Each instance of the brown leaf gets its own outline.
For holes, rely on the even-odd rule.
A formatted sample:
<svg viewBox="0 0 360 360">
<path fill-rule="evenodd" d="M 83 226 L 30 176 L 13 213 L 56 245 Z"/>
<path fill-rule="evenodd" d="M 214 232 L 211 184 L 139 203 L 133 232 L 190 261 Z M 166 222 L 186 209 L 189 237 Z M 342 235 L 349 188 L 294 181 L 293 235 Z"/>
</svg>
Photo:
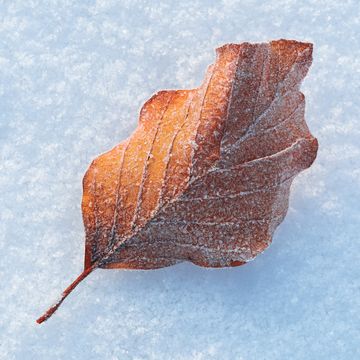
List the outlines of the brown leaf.
<svg viewBox="0 0 360 360">
<path fill-rule="evenodd" d="M 312 62 L 312 44 L 281 40 L 261 44 L 227 44 L 217 49 L 216 63 L 209 67 L 203 84 L 197 89 L 160 91 L 145 103 L 140 113 L 139 125 L 132 136 L 92 162 L 84 178 L 82 209 L 86 233 L 85 270 L 63 294 L 61 300 L 36 321 L 40 323 L 49 317 L 78 283 L 96 268 L 154 269 L 172 265 L 187 260 L 199 265 L 209 267 L 239 266 L 252 259 L 270 244 L 274 230 L 283 219 L 287 211 L 290 185 L 294 177 L 302 170 L 310 166 L 316 157 L 318 142 L 310 133 L 304 119 L 304 96 L 298 89 Z"/>
</svg>

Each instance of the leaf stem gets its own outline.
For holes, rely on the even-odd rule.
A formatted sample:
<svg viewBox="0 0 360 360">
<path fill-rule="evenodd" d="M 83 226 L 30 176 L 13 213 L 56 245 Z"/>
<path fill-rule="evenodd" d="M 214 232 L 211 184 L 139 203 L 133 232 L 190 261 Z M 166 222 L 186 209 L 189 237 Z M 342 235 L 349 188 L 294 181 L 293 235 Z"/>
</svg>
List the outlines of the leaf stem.
<svg viewBox="0 0 360 360">
<path fill-rule="evenodd" d="M 35 321 L 39 324 L 40 324 L 45 321 L 53 315 L 53 314 L 58 308 L 67 296 L 74 290 L 76 286 L 90 274 L 95 268 L 96 267 L 92 266 L 83 271 L 63 292 L 61 295 L 60 299 L 53 305 L 40 317 Z"/>
</svg>

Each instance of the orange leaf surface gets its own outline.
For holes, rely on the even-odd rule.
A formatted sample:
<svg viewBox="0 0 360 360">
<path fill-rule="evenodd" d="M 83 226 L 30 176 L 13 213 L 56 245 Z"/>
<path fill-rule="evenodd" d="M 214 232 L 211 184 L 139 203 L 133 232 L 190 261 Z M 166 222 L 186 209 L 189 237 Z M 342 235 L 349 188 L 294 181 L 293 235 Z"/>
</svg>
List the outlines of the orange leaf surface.
<svg viewBox="0 0 360 360">
<path fill-rule="evenodd" d="M 215 63 L 209 67 L 202 85 L 196 89 L 160 91 L 148 100 L 141 109 L 138 127 L 130 137 L 93 161 L 84 177 L 82 209 L 86 235 L 84 272 L 63 292 L 61 299 L 36 321 L 40 323 L 49 318 L 75 286 L 96 268 L 154 269 L 172 265 L 184 261 L 190 261 L 200 266 L 213 267 L 239 266 L 252 259 L 269 245 L 274 231 L 286 215 L 291 182 L 298 173 L 311 165 L 317 154 L 318 142 L 310 133 L 304 119 L 305 96 L 298 90 L 312 62 L 312 44 L 293 41 L 280 40 L 259 44 L 227 44 L 217 49 Z"/>
</svg>

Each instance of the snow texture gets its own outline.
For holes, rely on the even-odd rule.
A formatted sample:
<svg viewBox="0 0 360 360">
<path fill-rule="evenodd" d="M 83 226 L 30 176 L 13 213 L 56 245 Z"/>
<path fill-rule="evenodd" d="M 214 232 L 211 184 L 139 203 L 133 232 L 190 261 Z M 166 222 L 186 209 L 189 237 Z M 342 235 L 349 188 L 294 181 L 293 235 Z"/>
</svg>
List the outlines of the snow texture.
<svg viewBox="0 0 360 360">
<path fill-rule="evenodd" d="M 0 1 L 0 285 L 0 359 L 244 359 L 360 359 L 360 224 L 360 37 L 360 6 L 357 0 L 342 1 L 248 0 L 201 1 L 193 0 L 160 2 L 150 1 L 14 1 Z M 215 60 L 215 48 L 225 43 L 260 42 L 280 38 L 314 42 L 314 62 L 302 86 L 306 99 L 306 119 L 311 131 L 319 140 L 318 157 L 313 166 L 299 175 L 293 183 L 288 215 L 275 234 L 273 245 L 252 262 L 239 268 L 209 270 L 185 263 L 159 270 L 146 271 L 96 270 L 68 298 L 54 316 L 41 326 L 34 321 L 83 269 L 84 235 L 80 207 L 83 175 L 92 159 L 121 141 L 135 129 L 140 107 L 152 94 L 161 89 L 178 89 L 199 86 L 207 66 Z"/>
</svg>

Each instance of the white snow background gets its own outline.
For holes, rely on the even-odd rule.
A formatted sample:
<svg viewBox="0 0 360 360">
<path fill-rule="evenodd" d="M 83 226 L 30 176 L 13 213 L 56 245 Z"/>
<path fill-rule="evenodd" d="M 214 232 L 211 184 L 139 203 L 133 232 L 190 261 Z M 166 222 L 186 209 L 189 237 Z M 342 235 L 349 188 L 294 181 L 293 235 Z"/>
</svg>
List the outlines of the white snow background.
<svg viewBox="0 0 360 360">
<path fill-rule="evenodd" d="M 161 2 L 151 1 L 9 1 L 0 1 L 0 284 L 0 359 L 145 359 L 236 359 L 240 360 L 307 359 L 360 359 L 360 353 L 360 45 L 360 3 L 356 0 L 324 0 L 310 1 L 282 0 L 262 1 L 242 0 L 207 1 L 189 0 Z M 314 42 L 314 62 L 301 88 L 306 96 L 306 119 L 311 131 L 319 140 L 318 158 L 310 169 L 298 176 L 293 184 L 288 215 L 276 232 L 272 246 L 250 264 L 237 268 L 209 270 L 186 263 L 155 271 L 96 270 L 69 296 L 54 316 L 41 326 L 34 322 L 83 268 L 84 235 L 80 206 L 83 174 L 93 158 L 125 139 L 135 129 L 140 106 L 157 90 L 192 88 L 201 83 L 207 66 L 215 60 L 215 48 L 227 42 L 260 42 L 280 38 Z"/>
</svg>

